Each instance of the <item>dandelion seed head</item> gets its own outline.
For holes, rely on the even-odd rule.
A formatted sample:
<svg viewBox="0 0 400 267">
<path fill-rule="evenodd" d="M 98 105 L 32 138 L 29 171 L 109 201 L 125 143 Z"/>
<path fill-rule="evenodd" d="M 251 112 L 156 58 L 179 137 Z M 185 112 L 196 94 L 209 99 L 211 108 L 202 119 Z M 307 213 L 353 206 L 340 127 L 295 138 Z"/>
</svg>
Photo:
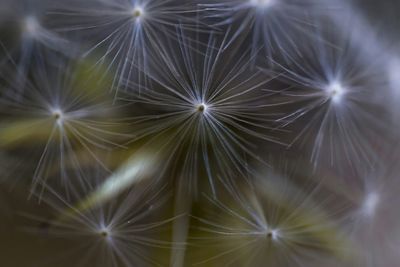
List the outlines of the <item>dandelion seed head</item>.
<svg viewBox="0 0 400 267">
<path fill-rule="evenodd" d="M 132 9 L 131 14 L 133 18 L 133 19 L 138 20 L 144 16 L 144 10 L 142 7 L 138 6 L 137 6 Z"/>
<path fill-rule="evenodd" d="M 336 82 L 336 81 L 328 85 L 326 89 L 326 93 L 330 100 L 331 98 L 332 102 L 337 103 L 340 101 L 345 93 L 346 90 L 340 82 Z"/>
<path fill-rule="evenodd" d="M 52 117 L 58 125 L 62 125 L 63 122 L 65 118 L 65 115 L 63 111 L 59 108 L 55 108 L 51 110 L 51 115 Z"/>
<path fill-rule="evenodd" d="M 278 230 L 274 229 L 268 229 L 265 234 L 266 238 L 269 238 L 267 239 L 273 241 L 277 240 L 278 236 L 279 238 L 279 234 Z"/>
<path fill-rule="evenodd" d="M 370 192 L 372 193 L 368 193 L 364 200 L 362 204 L 362 208 L 361 209 L 363 214 L 366 216 L 370 217 L 374 215 L 376 211 L 377 207 L 377 206 L 379 203 L 379 195 L 375 192 Z"/>
<path fill-rule="evenodd" d="M 40 27 L 38 20 L 33 16 L 27 16 L 24 20 L 22 25 L 23 29 L 23 32 L 29 35 L 30 36 L 35 36 L 35 34 L 39 31 Z"/>
<path fill-rule="evenodd" d="M 207 112 L 208 107 L 207 104 L 203 103 L 199 103 L 201 104 L 197 104 L 196 107 L 196 111 L 200 113 L 201 113 L 205 114 L 203 113 Z"/>
<path fill-rule="evenodd" d="M 214 266 L 220 266 L 228 260 L 231 265 L 241 266 L 241 260 L 234 257 L 242 252 L 249 266 L 294 266 L 299 260 L 309 262 L 308 254 L 334 257 L 342 252 L 336 249 L 336 245 L 342 247 L 347 243 L 336 235 L 334 226 L 328 221 L 328 216 L 315 199 L 308 199 L 310 192 L 316 192 L 288 183 L 287 176 L 280 176 L 276 177 L 269 176 L 269 179 L 260 180 L 260 184 L 256 184 L 248 191 L 241 192 L 241 188 L 229 189 L 232 198 L 225 202 L 219 200 L 209 199 L 213 204 L 219 206 L 218 211 L 214 211 L 202 218 L 201 226 L 205 231 L 202 235 L 209 235 L 210 240 L 214 240 L 216 246 L 221 250 L 203 262 L 214 260 L 219 263 Z M 317 243 L 318 247 L 309 246 L 310 241 Z M 315 266 L 305 262 L 304 266 Z M 239 199 L 239 202 L 230 202 Z M 207 240 L 206 247 L 210 244 Z M 281 255 L 287 256 L 282 259 Z M 282 178 L 287 178 L 282 182 Z"/>
<path fill-rule="evenodd" d="M 112 229 L 107 225 L 103 222 L 99 225 L 98 229 L 95 230 L 95 234 L 99 236 L 102 239 L 106 241 L 110 240 L 112 237 Z"/>
<path fill-rule="evenodd" d="M 129 265 L 140 266 L 158 266 L 159 257 L 153 259 L 153 252 L 160 256 L 165 249 L 169 249 L 170 245 L 169 238 L 162 233 L 170 229 L 175 218 L 164 218 L 164 215 L 158 217 L 157 212 L 166 207 L 169 208 L 170 193 L 165 191 L 166 187 L 159 188 L 158 184 L 152 182 L 138 183 L 133 187 L 121 194 L 110 199 L 106 202 L 98 202 L 94 205 L 82 209 L 79 201 L 86 198 L 91 189 L 101 186 L 104 182 L 103 175 L 107 175 L 107 172 L 98 173 L 98 169 L 93 167 L 93 173 L 88 171 L 89 177 L 93 183 L 90 189 L 84 186 L 74 186 L 75 195 L 68 198 L 57 192 L 52 188 L 48 187 L 48 192 L 43 199 L 44 203 L 52 206 L 54 214 L 51 221 L 51 231 L 47 231 L 50 237 L 64 237 L 74 242 L 82 242 L 91 247 L 89 251 L 85 250 L 87 257 L 93 259 L 93 266 L 108 266 L 113 267 L 120 266 L 117 262 L 124 262 Z M 77 266 L 87 262 L 80 257 L 74 257 L 71 265 Z M 147 208 L 149 204 L 155 206 L 155 212 L 149 212 Z M 44 221 L 42 217 L 28 216 L 35 220 Z M 81 254 L 81 250 L 75 250 L 74 253 Z M 137 250 L 141 253 L 131 253 Z M 34 194 L 39 196 L 39 192 Z"/>
<path fill-rule="evenodd" d="M 106 239 L 110 237 L 111 235 L 111 233 L 109 229 L 105 228 L 104 228 L 100 230 L 99 233 L 102 238 Z"/>
</svg>

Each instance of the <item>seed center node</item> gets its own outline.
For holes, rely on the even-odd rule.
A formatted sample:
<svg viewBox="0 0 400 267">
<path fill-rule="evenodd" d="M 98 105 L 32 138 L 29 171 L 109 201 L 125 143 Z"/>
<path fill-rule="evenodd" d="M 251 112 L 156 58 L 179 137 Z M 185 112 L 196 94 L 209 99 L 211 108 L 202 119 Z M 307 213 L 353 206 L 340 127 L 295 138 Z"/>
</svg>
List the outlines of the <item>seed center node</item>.
<svg viewBox="0 0 400 267">
<path fill-rule="evenodd" d="M 203 113 L 207 110 L 207 105 L 203 103 L 200 104 L 196 106 L 198 107 L 196 108 L 198 112 Z"/>
</svg>

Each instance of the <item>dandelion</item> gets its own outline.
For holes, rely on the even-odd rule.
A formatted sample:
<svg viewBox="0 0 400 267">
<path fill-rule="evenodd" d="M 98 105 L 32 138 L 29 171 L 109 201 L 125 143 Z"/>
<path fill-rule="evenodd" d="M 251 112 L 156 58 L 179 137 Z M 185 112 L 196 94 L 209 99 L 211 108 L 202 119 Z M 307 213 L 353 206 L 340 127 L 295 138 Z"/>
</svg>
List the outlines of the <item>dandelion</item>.
<svg viewBox="0 0 400 267">
<path fill-rule="evenodd" d="M 135 266 L 219 266 L 394 267 L 400 263 L 400 213 L 396 207 L 398 202 L 399 118 L 400 61 L 397 49 L 387 44 L 396 38 L 386 36 L 387 31 L 364 17 L 364 7 L 356 8 L 362 1 L 294 0 L 0 0 L 0 216 L 0 235 L 3 241 L 1 265 L 10 266 L 128 267 Z M 375 13 L 380 5 L 390 8 L 393 1 L 374 1 L 377 8 L 367 8 Z M 22 225 L 24 231 L 13 231 Z"/>
<path fill-rule="evenodd" d="M 297 1 L 275 0 L 238 0 L 230 1 L 225 0 L 221 1 L 203 1 L 198 4 L 203 10 L 205 20 L 214 27 L 235 27 L 225 47 L 226 48 L 236 40 L 243 41 L 245 37 L 249 37 L 250 41 L 251 52 L 254 56 L 260 52 L 260 47 L 263 47 L 264 56 L 271 58 L 275 55 L 284 55 L 297 50 L 296 36 L 310 35 L 309 30 L 310 24 L 304 11 L 313 9 L 315 4 L 313 1 Z"/>
<path fill-rule="evenodd" d="M 66 199 L 52 188 L 47 188 L 45 196 L 41 196 L 41 201 L 53 210 L 53 219 L 44 225 L 45 229 L 38 229 L 34 227 L 27 227 L 28 231 L 40 236 L 45 230 L 47 241 L 51 243 L 60 238 L 64 240 L 63 251 L 59 252 L 58 260 L 63 261 L 68 257 L 68 262 L 73 266 L 85 266 L 92 264 L 99 266 L 162 266 L 168 255 L 168 250 L 171 244 L 169 240 L 169 227 L 174 218 L 164 219 L 167 214 L 169 199 L 171 195 L 165 187 L 160 187 L 154 183 L 137 183 L 133 188 L 129 189 L 105 203 L 99 203 L 85 210 L 80 209 L 73 203 L 81 201 L 91 192 L 103 184 L 102 173 L 96 170 L 90 172 L 92 176 L 87 178 L 90 184 L 73 187 L 71 199 Z M 43 217 L 24 213 L 23 216 L 39 222 L 43 228 Z M 61 263 L 52 259 L 50 266 Z"/>
<path fill-rule="evenodd" d="M 394 265 L 400 260 L 397 251 L 400 246 L 398 228 L 400 215 L 397 210 L 392 204 L 398 202 L 398 195 L 395 189 L 398 182 L 398 168 L 397 164 L 398 152 L 398 148 L 395 148 L 385 154 L 381 160 L 375 162 L 373 170 L 369 172 L 365 171 L 358 177 L 358 181 L 350 186 L 348 184 L 340 188 L 344 198 L 347 199 L 349 207 L 341 220 L 342 226 L 346 234 L 352 241 L 355 245 L 352 257 L 353 259 L 353 266 L 389 266 Z M 330 188 L 335 188 L 330 183 Z"/>
<path fill-rule="evenodd" d="M 107 85 L 96 83 L 90 78 L 82 79 L 87 70 L 83 64 L 75 64 L 60 61 L 58 65 L 54 66 L 38 65 L 31 81 L 27 81 L 24 94 L 20 95 L 18 91 L 18 83 L 13 82 L 12 75 L 3 77 L 7 82 L 7 89 L 2 92 L 0 113 L 2 118 L 0 126 L 0 144 L 10 157 L 21 148 L 25 148 L 24 167 L 15 166 L 16 170 L 21 171 L 27 167 L 33 175 L 33 188 L 45 181 L 50 177 L 58 176 L 63 184 L 68 185 L 69 181 L 65 176 L 66 169 L 72 168 L 76 170 L 76 178 L 81 178 L 81 166 L 95 162 L 100 163 L 105 169 L 109 169 L 96 151 L 101 150 L 109 151 L 113 148 L 121 147 L 118 142 L 129 136 L 120 132 L 124 124 L 111 120 L 117 113 L 117 107 L 112 107 L 112 100 L 107 93 Z M 31 169 L 31 163 L 35 168 Z"/>
<path fill-rule="evenodd" d="M 103 64 L 114 73 L 113 88 L 118 89 L 126 89 L 123 85 L 124 80 L 138 75 L 142 72 L 134 72 L 136 66 L 142 70 L 147 70 L 148 55 L 157 53 L 163 45 L 165 38 L 176 38 L 172 27 L 178 24 L 187 29 L 191 28 L 194 20 L 187 15 L 195 12 L 189 4 L 177 5 L 172 1 L 136 0 L 131 1 L 125 0 L 92 0 L 90 1 L 74 1 L 70 3 L 57 5 L 51 13 L 54 17 L 55 27 L 58 31 L 75 33 L 79 37 L 78 42 L 85 46 L 85 40 L 90 40 L 89 47 L 84 55 L 92 54 L 100 55 L 96 64 Z"/>
<path fill-rule="evenodd" d="M 328 263 L 340 259 L 344 259 L 343 251 L 347 246 L 346 242 L 336 233 L 336 226 L 331 219 L 330 211 L 325 210 L 330 202 L 330 197 L 325 195 L 325 199 L 318 203 L 318 198 L 322 195 L 317 186 L 301 188 L 290 181 L 288 177 L 270 173 L 255 182 L 253 187 L 242 184 L 239 186 L 228 188 L 220 198 L 206 197 L 208 204 L 202 204 L 203 208 L 207 207 L 207 211 L 198 216 L 194 215 L 191 243 L 195 248 L 201 247 L 205 251 L 202 259 L 195 263 L 201 266 L 218 266 L 222 265 L 243 266 L 258 266 L 262 265 L 281 266 L 324 266 Z M 192 255 L 199 254 L 196 248 Z"/>
<path fill-rule="evenodd" d="M 291 145 L 299 145 L 303 147 L 311 147 L 311 160 L 316 168 L 320 165 L 332 165 L 344 170 L 349 167 L 353 170 L 368 168 L 374 160 L 374 147 L 378 145 L 376 140 L 381 140 L 381 136 L 390 124 L 387 119 L 391 111 L 385 106 L 385 100 L 389 92 L 384 90 L 386 83 L 383 75 L 380 71 L 379 63 L 373 64 L 368 63 L 368 58 L 374 56 L 367 51 L 358 48 L 347 38 L 335 32 L 319 29 L 318 39 L 314 39 L 303 48 L 303 57 L 288 64 L 279 64 L 286 73 L 281 75 L 288 85 L 288 89 L 283 91 L 280 100 L 284 105 L 280 108 L 288 110 L 288 114 L 281 119 L 282 126 L 291 131 L 295 134 Z M 390 139 L 390 131 L 386 131 Z"/>
<path fill-rule="evenodd" d="M 142 107 L 141 112 L 133 117 L 133 125 L 137 128 L 135 141 L 145 138 L 150 142 L 164 137 L 162 147 L 168 158 L 165 162 L 171 162 L 171 159 L 180 159 L 178 168 L 184 177 L 194 177 L 187 185 L 197 187 L 197 172 L 204 172 L 208 177 L 211 188 L 213 188 L 214 173 L 221 174 L 224 178 L 229 170 L 242 172 L 246 164 L 244 154 L 257 159 L 258 157 L 250 147 L 254 146 L 251 141 L 267 141 L 267 143 L 280 143 L 271 133 L 272 129 L 269 125 L 277 115 L 268 111 L 268 98 L 273 92 L 262 91 L 276 77 L 272 75 L 266 79 L 261 71 L 248 73 L 250 62 L 248 58 L 248 53 L 236 58 L 231 58 L 223 52 L 224 42 L 218 44 L 215 35 L 210 35 L 206 55 L 201 55 L 195 52 L 195 48 L 180 29 L 182 38 L 179 43 L 179 49 L 175 49 L 171 46 L 169 50 L 162 53 L 162 59 L 153 62 L 155 66 L 161 66 L 148 77 L 152 84 L 139 93 L 125 99 L 131 102 L 137 107 Z M 127 86 L 134 87 L 139 85 L 131 80 Z M 143 114 L 143 110 L 148 110 L 149 114 Z"/>
<path fill-rule="evenodd" d="M 0 39 L 0 44 L 2 48 L 2 53 L 7 54 L 2 58 L 6 59 L 1 63 L 6 64 L 5 68 L 9 67 L 6 60 L 10 57 L 18 66 L 17 71 L 19 75 L 16 76 L 15 82 L 19 82 L 22 88 L 26 76 L 33 62 L 40 59 L 40 57 L 45 50 L 57 51 L 67 55 L 70 50 L 68 46 L 68 42 L 49 29 L 45 23 L 43 14 L 46 8 L 46 2 L 35 4 L 29 0 L 24 0 L 17 3 L 5 3 L 8 8 L 2 12 L 2 21 L 0 21 L 0 28 L 8 32 L 11 24 L 16 33 L 15 40 L 5 39 Z"/>
</svg>

